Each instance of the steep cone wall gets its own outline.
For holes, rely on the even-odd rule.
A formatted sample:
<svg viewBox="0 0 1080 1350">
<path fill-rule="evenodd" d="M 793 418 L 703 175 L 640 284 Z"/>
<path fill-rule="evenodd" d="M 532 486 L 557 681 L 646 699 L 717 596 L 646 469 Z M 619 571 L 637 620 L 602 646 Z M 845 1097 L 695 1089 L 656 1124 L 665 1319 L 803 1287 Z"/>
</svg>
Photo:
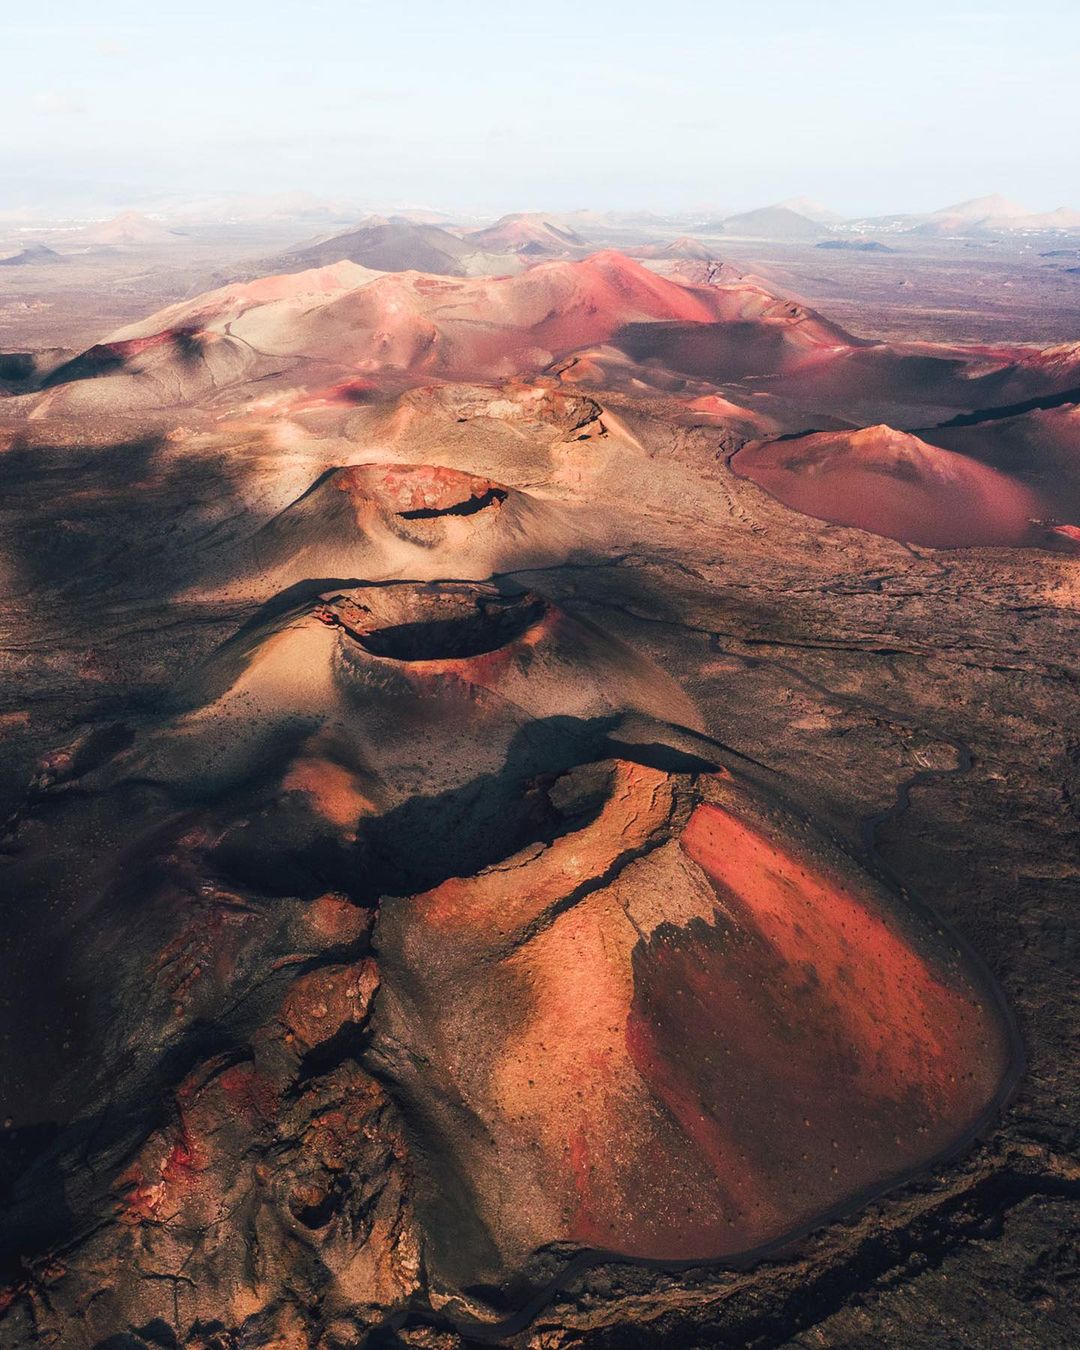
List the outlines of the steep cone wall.
<svg viewBox="0 0 1080 1350">
<path fill-rule="evenodd" d="M 1011 1066 L 1011 1041 L 988 982 L 933 925 L 907 911 L 849 865 L 824 864 L 775 815 L 763 830 L 754 800 L 731 777 L 715 780 L 724 804 L 696 804 L 685 780 L 632 762 L 606 764 L 603 805 L 592 820 L 547 844 L 383 909 L 377 936 L 383 987 L 375 1018 L 373 1059 L 401 1104 L 423 1173 L 416 1200 L 441 1277 L 460 1288 L 520 1280 L 541 1250 L 556 1242 L 661 1261 L 736 1258 L 776 1244 L 932 1160 L 966 1137 L 994 1103 Z"/>
<path fill-rule="evenodd" d="M 734 469 L 793 509 L 824 519 L 900 540 L 939 547 L 1006 546 L 1023 544 L 1031 532 L 1031 522 L 1041 514 L 1040 502 L 1031 490 L 984 465 L 883 425 L 852 432 L 825 433 L 749 445 L 737 452 Z"/>
</svg>

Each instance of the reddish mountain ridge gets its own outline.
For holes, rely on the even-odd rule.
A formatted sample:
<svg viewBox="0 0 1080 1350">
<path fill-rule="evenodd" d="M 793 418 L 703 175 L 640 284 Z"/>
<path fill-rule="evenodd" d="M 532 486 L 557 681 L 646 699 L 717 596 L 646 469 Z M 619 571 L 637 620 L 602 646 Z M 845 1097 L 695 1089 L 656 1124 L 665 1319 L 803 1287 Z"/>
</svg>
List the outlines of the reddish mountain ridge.
<svg viewBox="0 0 1080 1350">
<path fill-rule="evenodd" d="M 1024 484 L 1042 499 L 1044 518 L 1058 524 L 1075 524 L 1080 521 L 1080 403 L 1069 403 L 1061 406 L 1040 409 L 962 426 L 937 428 L 924 434 L 932 443 L 967 456 Z"/>
<path fill-rule="evenodd" d="M 494 378 L 539 371 L 572 352 L 664 325 L 646 354 L 672 364 L 717 368 L 717 349 L 734 342 L 744 353 L 733 365 L 735 371 L 788 369 L 794 357 L 843 352 L 858 341 L 806 308 L 783 301 L 754 284 L 690 285 L 662 277 L 616 251 L 602 251 L 582 261 L 550 261 L 509 277 L 447 278 L 412 272 L 383 274 L 346 262 L 293 274 L 235 283 L 172 306 L 118 332 L 52 374 L 50 385 L 110 375 L 109 387 L 67 392 L 71 410 L 105 405 L 113 410 L 188 402 L 221 387 L 314 362 L 368 374 L 381 372 L 425 378 Z"/>
<path fill-rule="evenodd" d="M 539 214 L 515 213 L 503 217 L 491 226 L 464 236 L 466 242 L 479 251 L 522 253 L 555 256 L 587 249 L 588 242 L 575 231 L 563 225 L 559 225 Z"/>
<path fill-rule="evenodd" d="M 574 377 L 603 385 L 609 368 L 623 385 L 631 367 L 642 385 L 704 394 L 737 381 L 753 380 L 755 391 L 780 396 L 801 412 L 790 429 L 851 423 L 925 424 L 950 417 L 950 411 L 997 408 L 1065 392 L 1080 382 L 1080 358 L 1074 343 L 1050 347 L 948 347 L 931 344 L 893 344 L 861 339 L 799 302 L 779 297 L 753 279 L 673 279 L 609 249 L 580 260 L 544 261 L 511 276 L 446 277 L 415 272 L 381 273 L 345 261 L 307 271 L 238 282 L 176 304 L 118 332 L 50 373 L 44 385 L 61 386 L 33 414 L 153 413 L 155 409 L 221 399 L 223 393 L 258 379 L 263 394 L 280 382 L 320 389 L 359 377 L 392 387 L 433 380 L 484 381 L 535 375 L 578 355 L 611 348 L 611 354 Z"/>
<path fill-rule="evenodd" d="M 778 441 L 750 443 L 734 456 L 735 470 L 799 512 L 908 542 L 943 547 L 1023 544 L 1032 533 L 1032 522 L 1043 513 L 1037 494 L 992 468 L 882 424 L 860 430 L 820 433 Z"/>
</svg>

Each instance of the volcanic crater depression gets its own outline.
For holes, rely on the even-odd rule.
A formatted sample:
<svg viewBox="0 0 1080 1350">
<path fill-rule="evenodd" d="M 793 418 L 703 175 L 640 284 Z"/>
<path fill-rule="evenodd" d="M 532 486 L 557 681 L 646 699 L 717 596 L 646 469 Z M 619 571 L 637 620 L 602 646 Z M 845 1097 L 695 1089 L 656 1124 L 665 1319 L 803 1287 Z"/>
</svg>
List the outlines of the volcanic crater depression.
<svg viewBox="0 0 1080 1350">
<path fill-rule="evenodd" d="M 509 597 L 479 591 L 472 587 L 442 586 L 432 586 L 406 598 L 405 612 L 415 611 L 417 617 L 385 626 L 368 626 L 368 617 L 377 622 L 369 608 L 342 600 L 319 612 L 320 619 L 338 624 L 370 654 L 403 662 L 462 661 L 496 651 L 525 636 L 543 617 L 548 607 L 540 597 L 532 595 Z"/>
</svg>

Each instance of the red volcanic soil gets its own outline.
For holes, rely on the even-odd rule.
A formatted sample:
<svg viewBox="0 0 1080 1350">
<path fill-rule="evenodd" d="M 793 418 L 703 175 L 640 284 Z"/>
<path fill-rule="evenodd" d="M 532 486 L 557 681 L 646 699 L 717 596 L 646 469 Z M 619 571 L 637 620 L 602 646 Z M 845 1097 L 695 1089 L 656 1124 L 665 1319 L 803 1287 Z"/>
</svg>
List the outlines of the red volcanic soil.
<svg viewBox="0 0 1080 1350">
<path fill-rule="evenodd" d="M 317 377 L 317 388 L 348 380 L 487 380 L 534 374 L 580 356 L 590 358 L 568 379 L 701 393 L 741 379 L 805 412 L 794 425 L 945 418 L 949 409 L 999 409 L 1024 399 L 1061 398 L 1078 380 L 1076 348 L 951 348 L 919 343 L 896 346 L 860 339 L 806 306 L 778 297 L 752 279 L 676 281 L 614 251 L 602 251 L 583 260 L 541 262 L 514 276 L 457 278 L 409 272 L 375 273 L 350 263 L 234 284 L 170 307 L 114 335 L 48 378 L 53 387 L 105 374 L 111 380 L 53 397 L 39 412 L 122 411 L 192 402 L 257 379 Z"/>
<path fill-rule="evenodd" d="M 432 328 L 444 331 L 463 348 L 465 333 L 454 333 L 454 324 L 491 326 L 513 344 L 513 332 L 523 329 L 523 339 L 559 350 L 603 340 L 622 325 L 639 319 L 705 323 L 721 316 L 719 296 L 708 288 L 689 288 L 665 279 L 611 250 L 578 262 L 547 262 L 513 277 L 454 279 L 412 273 L 380 276 L 347 262 L 295 274 L 279 275 L 231 285 L 169 308 L 114 336 L 114 341 L 196 326 L 223 331 L 263 330 L 278 350 L 296 349 L 296 339 L 309 340 L 347 320 L 352 359 L 382 351 L 385 364 L 389 336 L 428 336 Z M 440 354 L 444 364 L 454 364 L 454 350 Z"/>
<path fill-rule="evenodd" d="M 370 271 L 352 261 L 231 285 L 172 306 L 82 352 L 15 358 L 0 401 L 1 576 L 0 737 L 0 893 L 10 895 L 0 945 L 0 1344 L 6 1350 L 130 1347 L 455 1350 L 484 1341 L 534 1346 L 982 1344 L 1080 1343 L 1066 1333 L 1075 1071 L 1062 936 L 1068 928 L 1080 783 L 1072 652 L 1080 645 L 1080 499 L 1077 349 L 866 344 L 816 313 L 694 256 L 641 264 L 606 251 L 580 261 L 513 259 L 513 277 Z M 1007 990 L 1034 1068 L 1009 1106 L 1021 1060 Z M 946 926 L 978 939 L 998 985 Z"/>
<path fill-rule="evenodd" d="M 660 668 L 627 647 L 531 593 L 501 596 L 491 585 L 436 582 L 421 586 L 405 584 L 326 594 L 314 617 L 339 631 L 340 674 L 352 690 L 363 690 L 368 714 L 377 720 L 386 715 L 379 702 L 391 689 L 422 700 L 429 718 L 454 726 L 461 746 L 470 723 L 453 704 L 464 693 L 473 719 L 486 707 L 485 753 L 497 748 L 499 722 L 508 717 L 511 724 L 526 710 L 538 718 L 545 715 L 557 690 L 564 709 L 576 716 L 594 716 L 629 707 L 691 727 L 701 725 L 693 705 Z"/>
<path fill-rule="evenodd" d="M 792 340 L 797 351 L 832 341 L 831 333 L 822 338 L 806 314 L 750 287 L 746 296 L 709 286 L 686 286 L 662 277 L 616 252 L 601 252 L 581 262 L 545 262 L 512 277 L 459 279 L 414 273 L 374 274 L 352 263 L 232 285 L 166 309 L 112 336 L 104 346 L 117 355 L 108 368 L 80 357 L 52 377 L 52 385 L 110 373 L 113 382 L 53 396 L 49 411 L 82 411 L 85 406 L 114 410 L 183 402 L 295 365 L 335 366 L 364 374 L 397 373 L 426 378 L 486 379 L 542 370 L 559 357 L 656 324 L 673 324 L 675 333 L 736 321 L 735 343 L 761 325 L 769 350 L 796 323 L 802 331 Z M 184 334 L 185 350 L 176 350 L 176 334 Z"/>
<path fill-rule="evenodd" d="M 732 961 L 722 942 L 714 948 L 714 961 L 728 971 L 714 981 L 701 969 L 701 990 L 718 990 L 732 980 L 724 1035 L 734 1041 L 745 1035 L 747 1057 L 752 1063 L 777 1032 L 775 1019 L 762 1013 L 770 998 L 803 1005 L 782 1023 L 791 1028 L 819 1023 L 816 1034 L 804 1040 L 816 1057 L 831 1043 L 848 1043 L 847 1070 L 829 1069 L 857 1081 L 859 1094 L 926 1111 L 940 1120 L 973 1118 L 981 1108 L 986 1054 L 996 1042 L 985 1014 L 974 1011 L 966 990 L 951 986 L 947 972 L 936 968 L 897 920 L 869 905 L 867 899 L 807 867 L 807 863 L 718 805 L 703 805 L 694 812 L 681 839 L 684 850 L 706 872 L 730 923 L 745 930 L 747 963 Z M 852 1126 L 852 1101 L 830 1097 L 822 1084 L 807 1097 Z M 786 1086 L 793 1090 L 799 1068 L 792 1060 Z M 671 998 L 662 980 L 654 985 L 659 997 Z M 802 989 L 796 971 L 806 972 Z M 908 1150 L 901 1142 L 897 1160 Z"/>
<path fill-rule="evenodd" d="M 716 294 L 714 321 L 706 325 L 678 321 L 629 324 L 615 339 L 615 343 L 635 361 L 654 364 L 698 378 L 727 381 L 756 376 L 810 372 L 811 379 L 816 367 L 875 344 L 857 338 L 807 307 L 779 297 L 748 280 L 708 288 Z"/>
<path fill-rule="evenodd" d="M 45 388 L 75 380 L 97 377 L 121 369 L 148 353 L 168 354 L 182 360 L 198 350 L 199 334 L 197 328 L 165 329 L 147 336 L 98 343 L 55 370 L 42 382 Z"/>
<path fill-rule="evenodd" d="M 718 394 L 709 394 L 688 400 L 686 404 L 688 411 L 700 418 L 724 427 L 734 427 L 746 435 L 759 437 L 777 434 L 782 429 L 774 419 L 756 409 L 740 405 Z"/>
<path fill-rule="evenodd" d="M 792 1224 L 842 1191 L 909 1165 L 920 1154 L 942 1148 L 961 1123 L 976 1121 L 1001 1070 L 1003 1045 L 992 1014 L 972 1000 L 972 987 L 952 968 L 866 895 L 838 883 L 725 808 L 709 804 L 697 807 L 681 837 L 682 849 L 705 873 L 717 896 L 714 917 L 656 933 L 648 947 L 635 951 L 635 998 L 626 1036 L 634 1063 L 728 1195 L 728 1211 L 737 1220 L 712 1236 L 722 1249 L 759 1244 L 773 1225 Z"/>
<path fill-rule="evenodd" d="M 819 433 L 784 440 L 751 442 L 734 456 L 733 469 L 793 509 L 826 520 L 904 541 L 939 547 L 1018 546 L 1031 534 L 1031 522 L 1042 515 L 1042 505 L 1034 492 L 988 466 L 883 425 L 860 430 Z"/>
<path fill-rule="evenodd" d="M 359 507 L 361 501 L 374 497 L 382 505 L 407 518 L 446 515 L 468 515 L 506 499 L 509 490 L 487 479 L 438 466 L 389 464 L 381 465 L 352 466 L 344 470 L 335 485 L 338 489 L 349 493 Z"/>
<path fill-rule="evenodd" d="M 409 273 L 375 275 L 352 264 L 234 284 L 163 311 L 113 336 L 109 345 L 151 339 L 162 345 L 136 351 L 113 372 L 131 378 L 85 392 L 97 407 L 180 401 L 282 370 L 282 362 L 344 367 L 367 377 L 401 375 L 411 378 L 491 379 L 541 371 L 570 354 L 610 345 L 616 358 L 656 372 L 660 387 L 693 376 L 712 381 L 737 379 L 747 375 L 804 375 L 869 346 L 805 307 L 778 298 L 754 283 L 688 285 L 663 277 L 613 250 L 577 262 L 547 261 L 511 277 L 448 278 Z M 104 372 L 76 359 L 52 383 Z M 162 336 L 183 333 L 187 345 L 182 353 Z"/>
<path fill-rule="evenodd" d="M 518 277 L 474 284 L 474 294 L 463 303 L 443 305 L 437 319 L 444 343 L 460 352 L 459 360 L 479 371 L 503 365 L 509 352 L 527 367 L 531 353 L 556 355 L 604 342 L 622 327 L 633 322 L 707 323 L 716 317 L 717 296 L 705 288 L 689 288 L 659 277 L 616 252 L 605 252 L 580 263 L 545 263 Z M 490 329 L 490 335 L 475 331 L 477 323 Z"/>
<path fill-rule="evenodd" d="M 923 434 L 937 445 L 958 452 L 1022 483 L 1040 496 L 1043 502 L 1042 514 L 1046 519 L 1069 524 L 1080 524 L 1080 405 L 1074 403 L 1059 407 L 1033 410 L 1010 417 L 998 418 L 963 426 L 936 428 Z"/>
<path fill-rule="evenodd" d="M 866 880 L 832 878 L 803 852 L 750 824 L 735 780 L 722 778 L 738 809 L 700 804 L 679 829 L 683 782 L 654 768 L 617 761 L 587 770 L 595 798 L 600 774 L 609 775 L 591 819 L 541 847 L 397 903 L 381 919 L 382 993 L 375 1038 L 376 1058 L 406 1105 L 426 1173 L 418 1191 L 437 1266 L 465 1284 L 492 1277 L 493 1241 L 511 1270 L 533 1249 L 561 1240 L 646 1258 L 688 1261 L 747 1252 L 781 1238 L 860 1192 L 875 1188 L 948 1147 L 986 1111 L 1009 1061 L 1008 1041 L 978 982 L 927 926 L 893 916 Z"/>
<path fill-rule="evenodd" d="M 518 213 L 504 216 L 492 226 L 464 235 L 465 242 L 479 251 L 558 255 L 587 248 L 587 242 L 573 230 L 557 225 L 538 214 Z"/>
<path fill-rule="evenodd" d="M 582 354 L 611 350 L 569 378 L 627 385 L 691 392 L 690 382 L 713 387 L 745 379 L 807 411 L 794 424 L 827 426 L 842 422 L 944 420 L 950 409 L 992 409 L 1067 392 L 1079 380 L 1077 348 L 950 348 L 921 344 L 891 345 L 860 339 L 801 304 L 780 298 L 749 278 L 721 283 L 701 261 L 674 265 L 694 269 L 694 279 L 673 280 L 609 249 L 578 261 L 541 262 L 513 276 L 459 278 L 410 272 L 376 273 L 351 262 L 237 283 L 177 304 L 116 333 L 49 376 L 46 386 L 61 386 L 32 415 L 137 412 L 211 399 L 220 404 L 223 392 L 257 380 L 317 381 L 316 388 L 352 379 L 478 381 L 536 374 Z"/>
</svg>

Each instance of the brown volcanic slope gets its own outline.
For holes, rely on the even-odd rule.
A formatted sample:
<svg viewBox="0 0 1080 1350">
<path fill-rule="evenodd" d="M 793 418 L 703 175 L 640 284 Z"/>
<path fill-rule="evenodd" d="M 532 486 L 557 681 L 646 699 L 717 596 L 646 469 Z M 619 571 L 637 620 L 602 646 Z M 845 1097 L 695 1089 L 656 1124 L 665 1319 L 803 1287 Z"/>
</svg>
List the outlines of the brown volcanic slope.
<svg viewBox="0 0 1080 1350">
<path fill-rule="evenodd" d="M 303 1302 L 325 1302 L 323 1316 L 384 1318 L 417 1294 L 421 1258 L 455 1320 L 482 1324 L 521 1307 L 582 1247 L 648 1260 L 715 1261 L 784 1240 L 954 1146 L 994 1107 L 1011 1072 L 1013 1047 L 992 986 L 956 947 L 743 781 L 709 762 L 717 748 L 693 730 L 699 714 L 668 674 L 624 643 L 532 592 L 448 583 L 334 590 L 248 625 L 184 682 L 181 711 L 53 762 L 41 788 L 56 795 L 11 870 L 21 891 L 66 894 L 73 944 L 61 953 L 24 949 L 16 993 L 24 1009 L 42 961 L 82 991 L 104 965 L 116 973 L 80 1020 L 81 1053 L 64 1076 L 41 1074 L 52 1030 L 40 1025 L 9 1098 L 21 1113 L 48 1111 L 74 1130 L 107 1082 L 112 1102 L 92 1147 L 126 1157 L 124 1167 L 82 1177 L 67 1197 L 86 1228 L 37 1329 L 53 1334 L 84 1315 L 89 1334 L 162 1316 L 157 1287 L 132 1272 L 198 1261 L 189 1316 L 244 1318 L 250 1333 L 281 1335 Z M 34 1174 L 17 1188 L 13 1232 L 71 1222 L 34 1206 Z M 189 1063 L 164 1125 L 152 1109 L 175 1061 Z M 248 1229 L 271 1260 L 260 1277 L 245 1269 Z M 70 896 L 73 873 L 92 846 L 96 865 Z M 24 1343 L 18 1297 L 7 1344 Z M 100 1299 L 97 1271 L 112 1270 L 113 1293 Z M 224 1035 L 225 1051 L 205 1042 L 208 1025 Z M 359 1047 L 376 988 L 375 1019 Z"/>
<path fill-rule="evenodd" d="M 606 252 L 485 280 L 371 272 L 350 263 L 228 287 L 163 311 L 80 356 L 39 392 L 0 401 L 3 881 L 0 1025 L 0 1340 L 6 1348 L 458 1350 L 483 1338 L 510 1346 L 797 1345 L 1074 1344 L 1070 1280 L 1075 1227 L 1076 1018 L 1065 978 L 1079 836 L 1074 653 L 1080 645 L 1076 559 L 1016 545 L 1069 464 L 1077 350 L 872 345 L 752 283 L 681 285 Z M 833 519 L 967 531 L 999 546 L 943 551 L 817 520 L 818 498 Z M 959 424 L 913 435 L 877 425 L 881 404 L 919 426 L 971 409 Z M 984 953 L 1018 1018 L 1032 1069 L 1019 1085 L 1020 1048 L 1002 992 L 963 939 Z M 741 475 L 756 460 L 778 497 Z"/>
<path fill-rule="evenodd" d="M 464 275 L 462 260 L 476 250 L 457 236 L 433 225 L 393 220 L 337 234 L 269 261 L 264 271 L 295 271 L 328 266 L 341 261 L 350 261 L 372 270 L 388 272 L 417 271 L 440 275 Z"/>
<path fill-rule="evenodd" d="M 562 507 L 482 477 L 443 467 L 411 464 L 371 463 L 330 470 L 253 536 L 214 558 L 210 577 L 200 578 L 195 594 L 257 598 L 261 601 L 314 578 L 433 578 L 448 576 L 485 578 L 496 572 L 552 564 L 584 550 L 587 536 Z"/>
</svg>

